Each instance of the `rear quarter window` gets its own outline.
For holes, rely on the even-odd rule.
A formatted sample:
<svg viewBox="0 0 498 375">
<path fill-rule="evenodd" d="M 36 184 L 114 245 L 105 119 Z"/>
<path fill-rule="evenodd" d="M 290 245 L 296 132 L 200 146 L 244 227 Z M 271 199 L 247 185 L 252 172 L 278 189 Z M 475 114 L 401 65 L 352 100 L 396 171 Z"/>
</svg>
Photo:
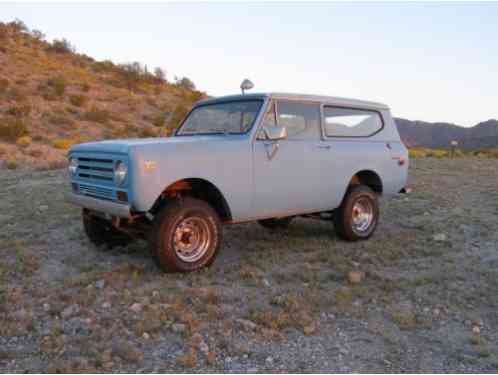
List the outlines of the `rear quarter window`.
<svg viewBox="0 0 498 375">
<path fill-rule="evenodd" d="M 324 115 L 324 132 L 326 137 L 368 137 L 380 131 L 383 127 L 383 122 L 380 113 L 376 111 L 370 110 L 325 106 L 323 111 Z"/>
</svg>

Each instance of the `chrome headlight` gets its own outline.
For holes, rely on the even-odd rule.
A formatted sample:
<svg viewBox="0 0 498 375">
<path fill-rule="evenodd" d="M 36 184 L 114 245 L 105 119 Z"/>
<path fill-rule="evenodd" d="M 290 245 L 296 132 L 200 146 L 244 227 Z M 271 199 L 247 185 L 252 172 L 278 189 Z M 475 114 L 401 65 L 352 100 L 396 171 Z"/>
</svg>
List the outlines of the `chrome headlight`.
<svg viewBox="0 0 498 375">
<path fill-rule="evenodd" d="M 78 167 L 78 162 L 76 158 L 71 157 L 69 161 L 68 169 L 70 174 L 73 175 L 75 175 L 76 172 Z"/>
<path fill-rule="evenodd" d="M 115 165 L 114 172 L 114 178 L 115 184 L 119 186 L 123 184 L 126 178 L 128 170 L 127 166 L 124 162 L 120 161 L 117 161 Z"/>
</svg>

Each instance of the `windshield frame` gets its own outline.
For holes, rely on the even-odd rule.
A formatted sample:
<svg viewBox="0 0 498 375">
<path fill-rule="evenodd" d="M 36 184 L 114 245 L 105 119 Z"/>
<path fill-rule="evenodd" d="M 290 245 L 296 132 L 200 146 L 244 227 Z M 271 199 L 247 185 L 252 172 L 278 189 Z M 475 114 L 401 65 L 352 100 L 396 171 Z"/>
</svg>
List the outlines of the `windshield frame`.
<svg viewBox="0 0 498 375">
<path fill-rule="evenodd" d="M 244 135 L 250 133 L 258 119 L 260 115 L 264 109 L 265 105 L 265 100 L 262 98 L 240 98 L 236 99 L 213 101 L 196 105 L 190 110 L 182 121 L 180 125 L 177 129 L 174 134 L 175 137 L 185 136 L 220 135 Z M 252 123 L 245 132 L 212 132 L 181 134 L 180 133 L 190 115 L 197 109 L 202 107 L 223 104 L 235 103 L 238 102 L 260 102 L 261 106 L 255 115 L 254 119 Z"/>
</svg>

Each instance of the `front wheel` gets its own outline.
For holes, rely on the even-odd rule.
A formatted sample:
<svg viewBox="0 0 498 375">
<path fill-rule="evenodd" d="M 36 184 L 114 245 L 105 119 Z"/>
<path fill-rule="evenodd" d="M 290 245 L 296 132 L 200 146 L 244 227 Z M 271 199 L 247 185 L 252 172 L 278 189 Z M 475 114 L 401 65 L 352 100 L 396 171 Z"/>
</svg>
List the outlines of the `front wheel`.
<svg viewBox="0 0 498 375">
<path fill-rule="evenodd" d="M 348 191 L 339 208 L 337 208 L 334 214 L 334 224 L 336 232 L 341 238 L 351 241 L 355 241 L 369 238 L 374 232 L 377 226 L 379 218 L 379 209 L 377 195 L 372 189 L 364 185 L 355 185 Z"/>
<path fill-rule="evenodd" d="M 106 245 L 108 249 L 117 246 L 125 246 L 134 241 L 132 237 L 118 230 L 108 221 L 102 218 L 92 215 L 89 210 L 83 208 L 82 217 L 84 229 L 87 236 L 90 240 L 93 243 L 97 246 Z"/>
<path fill-rule="evenodd" d="M 222 233 L 220 220 L 215 210 L 204 201 L 188 197 L 170 202 L 159 212 L 155 218 L 149 241 L 153 255 L 162 269 L 167 272 L 192 272 L 209 265 L 213 262 L 221 245 Z"/>
</svg>

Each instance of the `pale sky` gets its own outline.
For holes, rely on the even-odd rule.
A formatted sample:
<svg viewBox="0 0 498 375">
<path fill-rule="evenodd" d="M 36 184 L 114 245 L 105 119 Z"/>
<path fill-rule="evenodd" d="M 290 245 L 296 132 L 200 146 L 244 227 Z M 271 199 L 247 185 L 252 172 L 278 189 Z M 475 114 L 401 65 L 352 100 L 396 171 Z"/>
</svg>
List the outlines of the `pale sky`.
<svg viewBox="0 0 498 375">
<path fill-rule="evenodd" d="M 250 78 L 255 84 L 254 92 L 272 91 L 332 95 L 379 101 L 388 104 L 395 116 L 434 122 L 443 121 L 469 126 L 491 118 L 498 118 L 498 3 L 188 3 L 2 3 L 0 7 L 0 21 L 23 20 L 30 28 L 42 30 L 49 40 L 66 37 L 76 46 L 77 50 L 99 60 L 108 59 L 118 63 L 136 61 L 147 64 L 150 69 L 159 66 L 167 70 L 167 77 L 188 76 L 199 89 L 215 96 L 238 93 L 242 78 Z"/>
</svg>

